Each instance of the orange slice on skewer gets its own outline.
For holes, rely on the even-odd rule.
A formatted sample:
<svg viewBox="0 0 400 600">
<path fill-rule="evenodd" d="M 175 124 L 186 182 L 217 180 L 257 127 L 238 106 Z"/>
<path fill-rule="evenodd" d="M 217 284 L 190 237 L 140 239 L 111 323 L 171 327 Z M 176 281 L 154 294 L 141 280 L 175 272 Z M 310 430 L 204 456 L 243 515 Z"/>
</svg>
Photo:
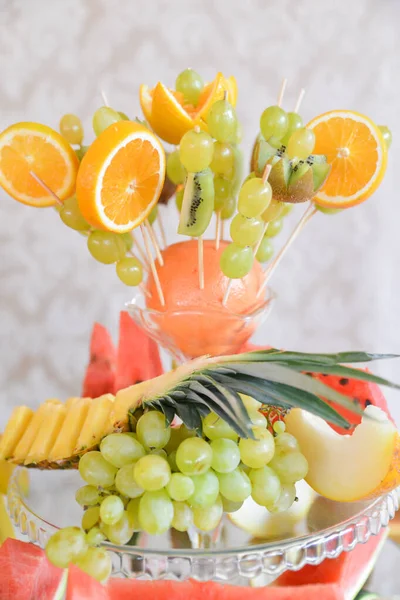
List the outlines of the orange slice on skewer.
<svg viewBox="0 0 400 600">
<path fill-rule="evenodd" d="M 11 126 L 0 134 L 0 184 L 8 194 L 21 203 L 37 207 L 46 207 L 56 204 L 56 199 L 40 185 L 30 172 L 34 173 L 63 201 L 74 193 L 76 178 L 79 162 L 73 149 L 60 134 L 49 127 L 37 123 L 21 122 Z"/>
<path fill-rule="evenodd" d="M 83 158 L 78 172 L 76 193 L 80 209 L 85 219 L 93 226 L 99 229 L 121 233 L 129 231 L 141 224 L 146 218 L 159 199 L 165 179 L 165 152 L 158 138 L 144 126 L 138 123 L 129 121 L 119 121 L 106 129 L 92 144 Z"/>
<path fill-rule="evenodd" d="M 332 166 L 330 174 L 325 184 L 313 199 L 316 203 L 326 207 L 337 208 L 347 208 L 361 203 L 369 198 L 376 190 L 382 181 L 387 165 L 387 147 L 380 131 L 371 119 L 356 112 L 345 110 L 338 110 L 319 115 L 306 126 L 314 131 L 316 138 L 316 143 L 313 153 L 326 155 L 328 163 Z"/>
</svg>

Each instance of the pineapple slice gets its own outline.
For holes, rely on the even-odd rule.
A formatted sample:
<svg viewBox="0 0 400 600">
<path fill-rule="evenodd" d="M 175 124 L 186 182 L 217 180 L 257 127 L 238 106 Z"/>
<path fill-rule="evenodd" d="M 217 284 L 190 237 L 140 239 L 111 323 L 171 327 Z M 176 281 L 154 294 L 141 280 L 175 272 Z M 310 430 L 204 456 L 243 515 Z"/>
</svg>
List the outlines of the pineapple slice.
<svg viewBox="0 0 400 600">
<path fill-rule="evenodd" d="M 34 441 L 43 420 L 48 413 L 49 407 L 55 404 L 61 404 L 59 400 L 53 398 L 46 401 L 40 406 L 31 419 L 27 428 L 20 439 L 13 453 L 13 461 L 17 463 L 21 463 L 25 460 Z"/>
<path fill-rule="evenodd" d="M 66 403 L 67 413 L 58 436 L 53 446 L 50 451 L 48 458 L 49 462 L 57 461 L 72 456 L 79 436 L 87 416 L 92 399 L 86 398 L 70 398 Z"/>
<path fill-rule="evenodd" d="M 97 445 L 106 434 L 112 432 L 112 428 L 110 425 L 110 414 L 114 401 L 114 396 L 111 394 L 106 394 L 91 401 L 90 407 L 80 433 L 78 440 L 74 449 L 73 454 L 78 454 Z"/>
<path fill-rule="evenodd" d="M 33 410 L 25 406 L 16 407 L 13 411 L 0 442 L 0 459 L 6 459 L 13 455 L 16 446 L 20 440 L 23 434 L 26 430 L 34 414 Z"/>
<path fill-rule="evenodd" d="M 32 444 L 24 463 L 26 465 L 40 462 L 47 459 L 49 452 L 58 436 L 65 418 L 67 411 L 66 406 L 62 404 L 54 404 L 50 403 L 48 405 L 46 413 L 37 432 L 36 436 Z"/>
</svg>

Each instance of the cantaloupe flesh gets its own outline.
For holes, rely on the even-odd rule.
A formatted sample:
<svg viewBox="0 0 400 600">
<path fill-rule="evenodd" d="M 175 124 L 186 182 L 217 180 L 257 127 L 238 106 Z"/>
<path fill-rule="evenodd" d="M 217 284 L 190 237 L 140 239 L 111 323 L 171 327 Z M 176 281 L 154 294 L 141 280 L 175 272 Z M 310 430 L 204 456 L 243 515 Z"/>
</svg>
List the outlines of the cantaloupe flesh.
<svg viewBox="0 0 400 600">
<path fill-rule="evenodd" d="M 391 468 L 397 436 L 397 430 L 381 409 L 373 406 L 367 406 L 361 424 L 357 426 L 352 436 L 338 434 L 322 419 L 300 409 L 293 409 L 286 418 L 286 430 L 297 438 L 302 451 L 309 463 L 309 469 L 306 481 L 318 493 L 330 499 L 343 502 L 360 500 L 369 496 L 381 485 Z"/>
</svg>

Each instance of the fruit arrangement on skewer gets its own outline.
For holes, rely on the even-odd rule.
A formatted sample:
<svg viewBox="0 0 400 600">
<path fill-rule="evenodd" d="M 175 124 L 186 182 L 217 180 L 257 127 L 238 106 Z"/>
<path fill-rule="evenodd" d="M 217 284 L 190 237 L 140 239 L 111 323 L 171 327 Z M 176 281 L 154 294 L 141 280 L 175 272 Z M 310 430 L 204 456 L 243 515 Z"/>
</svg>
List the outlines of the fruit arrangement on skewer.
<svg viewBox="0 0 400 600">
<path fill-rule="evenodd" d="M 153 90 L 141 85 L 140 99 L 145 121 L 130 118 L 106 105 L 96 111 L 92 120 L 96 140 L 85 146 L 81 121 L 74 115 L 63 115 L 59 133 L 44 125 L 18 122 L 0 134 L 0 184 L 14 199 L 34 207 L 55 206 L 63 223 L 85 237 L 90 254 L 101 263 L 115 265 L 117 276 L 126 286 L 139 286 L 160 330 L 189 360 L 172 371 L 93 397 L 71 398 L 64 403 L 52 398 L 33 411 L 25 405 L 14 410 L 0 442 L 0 458 L 21 465 L 45 469 L 77 468 L 85 484 L 75 497 L 84 510 L 82 526 L 62 529 L 49 540 L 46 550 L 49 559 L 61 568 L 73 563 L 101 581 L 112 571 L 108 554 L 95 548 L 106 541 L 124 546 L 139 530 L 154 535 L 170 530 L 207 532 L 216 529 L 224 513 L 237 514 L 251 501 L 271 514 L 286 513 L 297 499 L 297 484 L 304 479 L 323 496 L 345 502 L 379 496 L 400 483 L 399 435 L 383 409 L 368 405 L 352 437 L 336 432 L 330 425 L 349 429 L 352 416 L 363 411 L 336 389 L 326 386 L 318 374 L 333 375 L 388 385 L 392 384 L 371 374 L 345 365 L 382 357 L 359 352 L 330 355 L 262 350 L 236 354 L 256 329 L 250 318 L 265 308 L 264 291 L 275 268 L 306 223 L 317 213 L 331 213 L 362 203 L 376 190 L 386 170 L 390 130 L 378 127 L 367 117 L 351 111 L 333 111 L 315 118 L 305 127 L 299 113 L 303 89 L 292 113 L 282 109 L 286 80 L 282 83 L 277 104 L 264 109 L 252 154 L 250 173 L 244 173 L 240 127 L 236 114 L 237 81 L 219 74 L 208 85 L 190 68 L 178 76 L 175 91 L 158 82 Z M 168 246 L 160 206 L 175 196 L 179 212 L 178 233 L 193 239 Z M 271 240 L 282 230 L 284 216 L 298 203 L 308 203 L 305 212 L 274 260 Z M 358 472 L 344 466 L 348 454 L 358 466 Z M 205 238 L 215 213 L 216 228 L 210 240 Z M 228 243 L 223 232 L 225 220 L 231 219 Z M 166 155 L 164 142 L 177 146 Z M 154 224 L 160 224 L 161 244 Z"/>
</svg>

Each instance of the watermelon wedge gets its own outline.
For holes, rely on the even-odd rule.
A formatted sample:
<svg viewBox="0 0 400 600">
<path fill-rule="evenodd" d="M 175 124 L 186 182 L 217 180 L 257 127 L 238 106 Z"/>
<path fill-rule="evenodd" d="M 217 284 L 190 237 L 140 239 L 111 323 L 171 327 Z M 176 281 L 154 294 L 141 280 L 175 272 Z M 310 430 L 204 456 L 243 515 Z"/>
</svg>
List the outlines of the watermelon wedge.
<svg viewBox="0 0 400 600">
<path fill-rule="evenodd" d="M 133 321 L 127 312 L 120 312 L 120 326 L 118 350 L 117 363 L 117 369 L 114 388 L 114 393 L 129 386 L 161 375 L 163 371 L 158 346 L 155 341 L 148 336 L 146 332 Z"/>
<path fill-rule="evenodd" d="M 99 323 L 95 323 L 92 332 L 90 346 L 90 361 L 84 379 L 82 393 L 82 397 L 96 398 L 104 394 L 113 392 L 115 381 L 116 355 L 116 351 L 110 335 L 107 329 Z"/>
<path fill-rule="evenodd" d="M 66 594 L 66 600 L 109 600 L 110 598 L 107 588 L 74 565 L 71 565 L 68 571 L 68 578 Z"/>
<path fill-rule="evenodd" d="M 48 561 L 44 551 L 37 546 L 9 538 L 2 545 L 0 549 L 0 600 L 61 600 L 65 590 L 67 572 L 54 566 Z"/>
</svg>

